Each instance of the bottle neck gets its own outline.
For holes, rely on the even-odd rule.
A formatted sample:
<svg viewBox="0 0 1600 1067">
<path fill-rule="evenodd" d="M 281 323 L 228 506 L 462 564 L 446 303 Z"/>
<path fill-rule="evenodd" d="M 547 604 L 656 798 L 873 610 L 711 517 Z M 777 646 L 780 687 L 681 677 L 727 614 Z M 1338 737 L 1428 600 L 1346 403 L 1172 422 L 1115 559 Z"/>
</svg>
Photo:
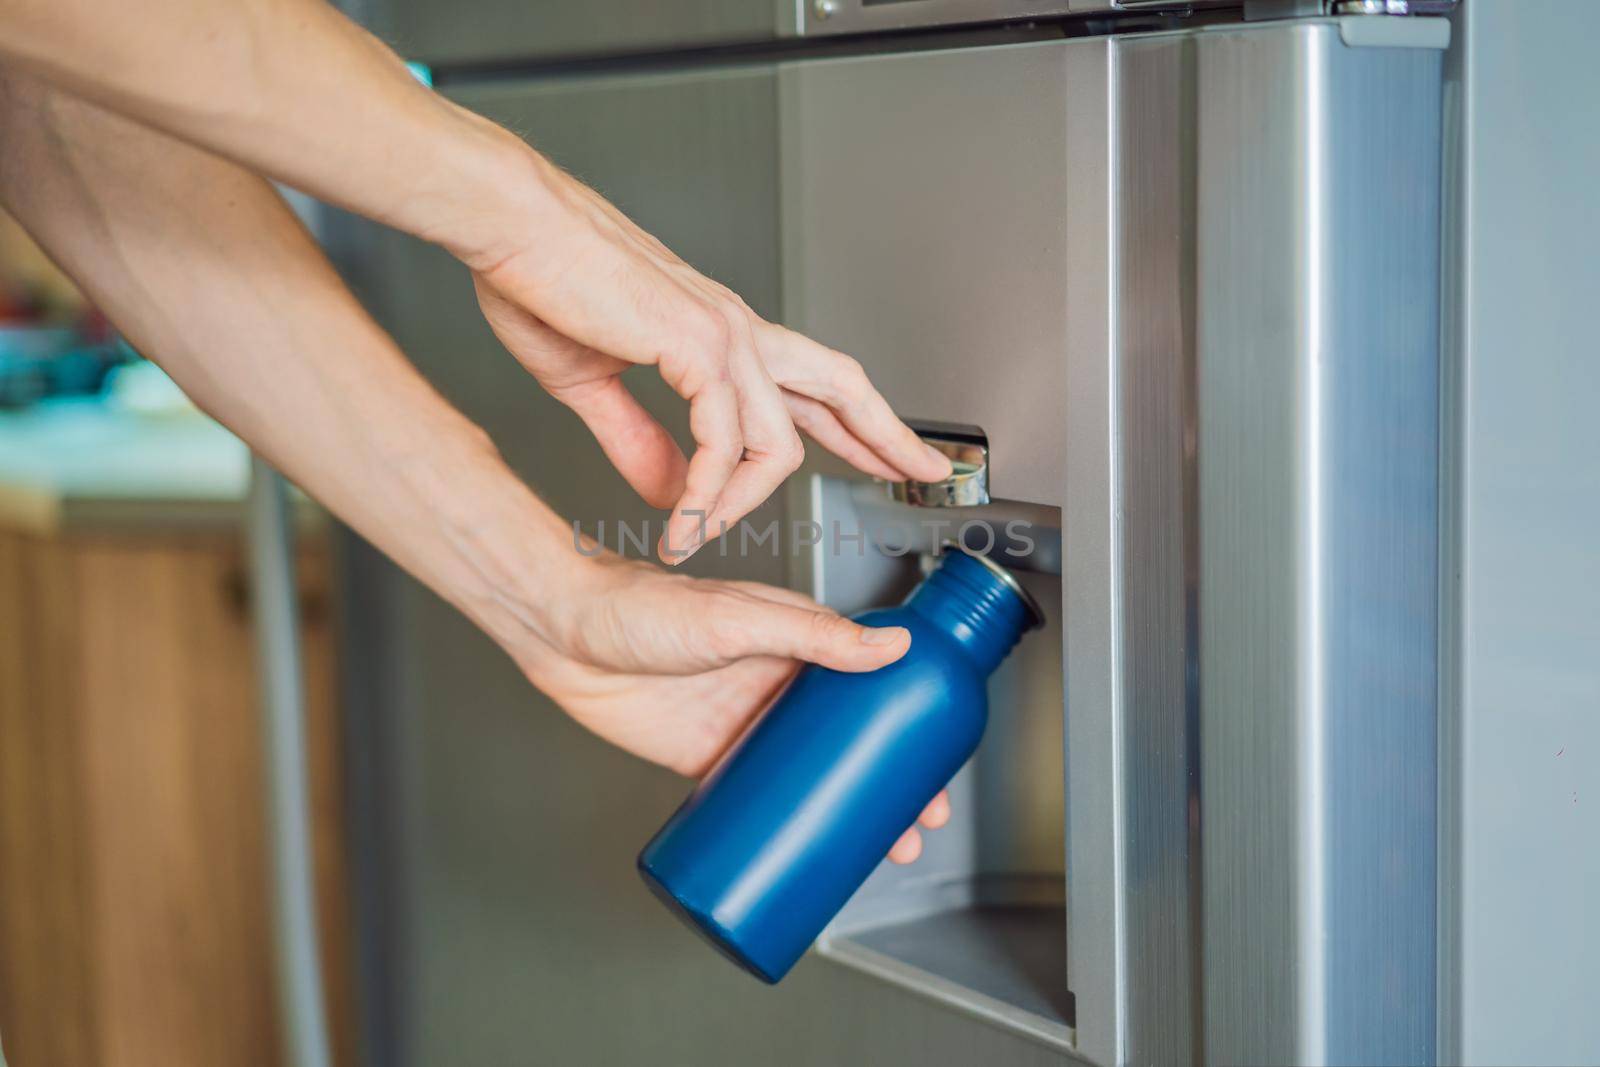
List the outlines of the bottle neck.
<svg viewBox="0 0 1600 1067">
<path fill-rule="evenodd" d="M 917 587 L 905 606 L 952 637 L 985 677 L 994 671 L 1033 622 L 1030 611 L 1018 593 L 988 567 L 957 549 L 945 552 L 939 567 Z"/>
</svg>

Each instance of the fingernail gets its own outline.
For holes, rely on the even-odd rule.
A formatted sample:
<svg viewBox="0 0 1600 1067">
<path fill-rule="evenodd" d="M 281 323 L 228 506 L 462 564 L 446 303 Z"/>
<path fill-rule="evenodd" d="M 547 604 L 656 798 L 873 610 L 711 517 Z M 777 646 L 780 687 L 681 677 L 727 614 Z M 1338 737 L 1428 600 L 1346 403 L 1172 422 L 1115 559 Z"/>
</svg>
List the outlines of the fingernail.
<svg viewBox="0 0 1600 1067">
<path fill-rule="evenodd" d="M 890 645 L 898 642 L 903 636 L 907 635 L 907 631 L 901 627 L 883 627 L 879 628 L 866 628 L 862 630 L 860 638 L 862 643 L 870 645 Z"/>
<path fill-rule="evenodd" d="M 658 554 L 670 565 L 675 566 L 690 558 L 703 544 L 703 540 L 698 536 L 699 530 L 691 530 L 683 537 L 687 544 L 681 544 L 675 540 L 670 528 L 663 536 L 658 547 Z"/>
<path fill-rule="evenodd" d="M 923 445 L 928 455 L 942 467 L 947 467 L 952 466 L 950 458 L 947 454 L 929 445 Z"/>
</svg>

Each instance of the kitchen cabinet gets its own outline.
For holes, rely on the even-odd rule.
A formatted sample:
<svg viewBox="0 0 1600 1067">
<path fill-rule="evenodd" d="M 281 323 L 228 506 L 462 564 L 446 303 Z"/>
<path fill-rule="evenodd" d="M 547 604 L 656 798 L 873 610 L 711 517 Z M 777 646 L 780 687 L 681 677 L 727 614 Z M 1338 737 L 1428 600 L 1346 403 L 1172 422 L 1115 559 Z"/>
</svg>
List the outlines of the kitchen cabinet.
<svg viewBox="0 0 1600 1067">
<path fill-rule="evenodd" d="M 281 1061 L 273 976 L 259 716 L 246 563 L 236 499 L 164 499 L 136 490 L 98 493 L 79 485 L 64 493 L 0 481 L 0 1033 L 12 1064 L 109 1067 L 156 1064 L 274 1065 Z M 325 533 L 308 527 L 299 559 L 316 859 L 325 974 L 338 1061 L 352 1063 L 348 956 L 334 649 L 328 592 L 330 563 Z"/>
</svg>

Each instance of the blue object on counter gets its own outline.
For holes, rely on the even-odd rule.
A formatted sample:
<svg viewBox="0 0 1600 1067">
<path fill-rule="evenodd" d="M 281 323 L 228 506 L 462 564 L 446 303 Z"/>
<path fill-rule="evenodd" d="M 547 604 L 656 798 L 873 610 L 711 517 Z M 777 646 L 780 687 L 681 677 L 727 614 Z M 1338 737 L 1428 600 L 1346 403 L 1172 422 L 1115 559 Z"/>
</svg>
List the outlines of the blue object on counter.
<svg viewBox="0 0 1600 1067">
<path fill-rule="evenodd" d="M 1044 621 L 1037 605 L 1009 573 L 985 559 L 952 549 L 901 607 L 856 616 L 863 625 L 907 627 L 913 640 L 904 658 L 875 672 L 854 675 L 809 665 L 640 853 L 638 869 L 657 897 L 728 957 L 770 984 L 780 980 L 977 747 L 987 720 L 986 680 L 1026 631 Z"/>
</svg>

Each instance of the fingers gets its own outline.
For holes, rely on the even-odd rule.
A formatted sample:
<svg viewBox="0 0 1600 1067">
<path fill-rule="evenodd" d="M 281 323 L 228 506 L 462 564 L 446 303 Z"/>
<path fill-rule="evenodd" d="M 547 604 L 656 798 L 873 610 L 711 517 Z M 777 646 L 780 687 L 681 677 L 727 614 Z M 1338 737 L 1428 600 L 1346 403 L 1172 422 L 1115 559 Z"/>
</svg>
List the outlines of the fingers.
<svg viewBox="0 0 1600 1067">
<path fill-rule="evenodd" d="M 899 864 L 910 864 L 920 857 L 924 845 L 923 836 L 915 826 L 905 831 L 891 848 L 887 856 L 890 861 Z M 928 829 L 938 829 L 947 824 L 951 815 L 948 793 L 942 789 L 926 807 L 919 817 L 918 824 Z"/>
<path fill-rule="evenodd" d="M 744 441 L 744 457 L 724 486 L 712 522 L 714 531 L 735 523 L 760 505 L 802 464 L 804 450 L 777 386 L 770 379 L 756 351 L 748 312 L 741 307 L 738 344 L 731 358 L 730 371 L 739 395 L 739 412 Z"/>
<path fill-rule="evenodd" d="M 551 390 L 552 394 L 573 410 L 585 423 L 614 467 L 637 493 L 652 507 L 664 509 L 672 506 L 685 491 L 688 462 L 681 449 L 664 427 L 640 405 L 619 377 L 611 376 L 564 390 Z"/>
<path fill-rule="evenodd" d="M 951 815 L 951 809 L 947 791 L 941 790 L 926 807 L 917 821 L 923 826 L 929 829 L 939 829 L 948 823 Z"/>
<path fill-rule="evenodd" d="M 794 392 L 784 391 L 784 401 L 795 424 L 819 444 L 863 472 L 890 481 L 903 481 L 907 476 L 882 460 L 843 425 L 833 411 L 819 401 Z"/>
<path fill-rule="evenodd" d="M 950 476 L 950 460 L 926 444 L 895 415 L 885 399 L 874 389 L 859 363 L 797 333 L 772 324 L 764 324 L 761 333 L 762 352 L 774 380 L 786 390 L 821 402 L 834 411 L 843 426 L 888 466 L 921 481 L 937 481 Z"/>
<path fill-rule="evenodd" d="M 891 848 L 887 856 L 890 861 L 897 864 L 910 864 L 920 857 L 923 847 L 922 836 L 916 828 L 906 830 Z"/>
<path fill-rule="evenodd" d="M 690 414 L 691 433 L 698 447 L 688 462 L 684 491 L 676 503 L 658 547 L 658 554 L 665 563 L 676 564 L 688 558 L 712 533 L 710 523 L 722 490 L 743 456 L 743 438 L 739 425 L 737 395 L 728 381 L 716 381 L 701 387 L 692 394 Z"/>
<path fill-rule="evenodd" d="M 934 481 L 947 477 L 951 465 L 900 422 L 854 361 L 790 331 L 763 321 L 727 289 L 695 271 L 595 193 L 557 172 L 558 191 L 540 249 L 526 248 L 485 268 L 477 280 L 505 305 L 570 340 L 577 351 L 626 364 L 656 365 L 666 381 L 688 401 L 696 452 L 682 469 L 663 438 L 619 391 L 596 391 L 592 398 L 598 407 L 592 425 L 608 454 L 646 499 L 659 504 L 682 470 L 683 485 L 658 551 L 664 562 L 681 562 L 724 525 L 734 523 L 764 501 L 801 462 L 796 424 L 869 474 Z M 570 360 L 546 346 L 530 345 L 528 361 L 560 371 Z M 818 404 L 786 404 L 779 386 Z"/>
<path fill-rule="evenodd" d="M 555 330 L 510 300 L 480 278 L 474 283 L 485 318 L 504 346 L 553 396 L 574 411 L 589 428 L 616 469 L 643 498 L 654 507 L 668 508 L 683 492 L 687 462 L 676 442 L 630 393 L 619 378 L 627 363 L 589 348 Z"/>
<path fill-rule="evenodd" d="M 761 505 L 800 464 L 804 453 L 781 396 L 755 352 L 750 313 L 735 301 L 726 324 L 727 349 L 720 364 L 715 351 L 698 353 L 699 372 L 676 373 L 664 366 L 668 379 L 690 402 L 691 428 L 698 446 L 683 497 L 675 508 L 661 547 L 661 559 L 674 565 L 688 558 L 701 544 Z M 706 451 L 711 452 L 697 473 L 696 465 Z M 731 411 L 726 390 L 731 385 Z M 695 427 L 702 425 L 706 428 L 705 436 Z"/>
</svg>

